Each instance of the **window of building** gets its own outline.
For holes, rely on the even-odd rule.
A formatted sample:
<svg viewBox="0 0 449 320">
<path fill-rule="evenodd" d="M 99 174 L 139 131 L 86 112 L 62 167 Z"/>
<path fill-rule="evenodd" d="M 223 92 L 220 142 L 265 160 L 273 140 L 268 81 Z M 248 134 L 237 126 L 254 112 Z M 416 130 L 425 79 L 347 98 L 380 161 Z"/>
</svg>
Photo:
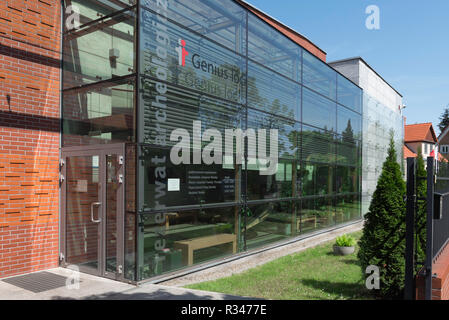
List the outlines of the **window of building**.
<svg viewBox="0 0 449 320">
<path fill-rule="evenodd" d="M 441 146 L 440 147 L 440 152 L 443 154 L 448 154 L 449 152 L 449 145 L 443 145 Z"/>
<path fill-rule="evenodd" d="M 342 76 L 338 74 L 337 81 L 337 100 L 340 104 L 344 105 L 349 108 L 360 113 L 362 104 L 362 92 L 356 87 L 348 80 Z"/>
<path fill-rule="evenodd" d="M 335 131 L 336 127 L 336 103 L 308 89 L 304 88 L 303 91 L 303 108 L 302 119 L 303 123 L 322 129 L 329 131 Z"/>
<path fill-rule="evenodd" d="M 63 134 L 63 147 L 93 144 L 131 142 L 135 141 L 135 86 L 136 78 L 133 73 L 135 69 L 135 38 L 136 18 L 135 9 L 116 13 L 101 20 L 91 12 L 98 2 L 85 2 L 74 1 L 80 8 L 84 23 L 78 30 L 66 31 L 64 35 L 63 62 L 63 96 L 62 100 Z M 98 14 L 103 15 L 111 14 L 108 10 L 99 8 Z"/>
<path fill-rule="evenodd" d="M 337 77 L 335 72 L 331 68 L 321 61 L 317 59 L 312 55 L 305 51 L 303 53 L 303 84 L 309 88 L 331 99 L 336 100 L 336 83 Z"/>
</svg>

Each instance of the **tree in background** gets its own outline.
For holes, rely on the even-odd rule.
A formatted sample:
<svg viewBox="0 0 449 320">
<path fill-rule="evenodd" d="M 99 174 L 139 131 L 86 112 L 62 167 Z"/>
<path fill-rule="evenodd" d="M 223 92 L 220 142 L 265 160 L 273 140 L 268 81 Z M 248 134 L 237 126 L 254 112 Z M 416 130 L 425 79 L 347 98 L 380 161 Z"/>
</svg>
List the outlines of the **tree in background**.
<svg viewBox="0 0 449 320">
<path fill-rule="evenodd" d="M 366 268 L 371 265 L 379 267 L 380 275 L 380 290 L 373 290 L 374 294 L 379 295 L 383 298 L 390 299 L 402 298 L 405 274 L 405 260 L 404 256 L 405 248 L 405 215 L 406 209 L 404 198 L 406 191 L 405 183 L 402 177 L 400 166 L 397 162 L 397 156 L 394 144 L 393 136 L 391 136 L 389 149 L 387 158 L 383 164 L 382 172 L 380 176 L 369 208 L 369 212 L 365 215 L 365 223 L 362 236 L 360 240 L 360 250 L 358 255 L 362 268 L 362 272 L 365 272 Z"/>
<path fill-rule="evenodd" d="M 439 119 L 440 119 L 440 124 L 439 122 L 438 126 L 441 134 L 443 132 L 445 128 L 449 125 L 449 104 L 444 110 Z"/>
<path fill-rule="evenodd" d="M 418 155 L 416 165 L 416 183 L 417 205 L 415 223 L 416 236 L 415 257 L 416 264 L 417 268 L 416 273 L 422 267 L 422 263 L 425 261 L 426 245 L 426 213 L 427 215 L 426 201 L 420 200 L 421 199 L 425 199 L 427 196 L 427 183 L 426 179 L 427 175 L 422 154 L 421 146 L 420 148 L 419 146 L 417 151 Z"/>
</svg>

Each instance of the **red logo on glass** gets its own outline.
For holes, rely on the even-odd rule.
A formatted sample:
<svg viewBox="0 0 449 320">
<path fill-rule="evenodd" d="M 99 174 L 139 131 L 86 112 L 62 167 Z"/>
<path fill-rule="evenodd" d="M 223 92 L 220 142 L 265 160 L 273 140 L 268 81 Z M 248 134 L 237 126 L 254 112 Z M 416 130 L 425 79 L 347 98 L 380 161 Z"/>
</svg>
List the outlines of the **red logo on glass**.
<svg viewBox="0 0 449 320">
<path fill-rule="evenodd" d="M 178 53 L 179 65 L 184 67 L 185 65 L 186 57 L 189 53 L 185 48 L 186 44 L 185 40 L 181 39 L 178 40 L 179 45 L 180 46 L 176 48 L 176 52 Z"/>
</svg>

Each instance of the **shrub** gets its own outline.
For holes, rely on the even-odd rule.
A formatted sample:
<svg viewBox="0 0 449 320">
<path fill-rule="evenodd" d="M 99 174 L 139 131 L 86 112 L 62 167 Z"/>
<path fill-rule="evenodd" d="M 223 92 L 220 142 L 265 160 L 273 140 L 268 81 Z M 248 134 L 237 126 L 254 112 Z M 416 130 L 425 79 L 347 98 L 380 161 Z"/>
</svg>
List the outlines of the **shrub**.
<svg viewBox="0 0 449 320">
<path fill-rule="evenodd" d="M 356 242 L 354 238 L 352 236 L 348 235 L 345 234 L 336 238 L 336 242 L 335 244 L 340 247 L 351 247 L 355 246 Z"/>
<path fill-rule="evenodd" d="M 397 162 L 397 158 L 393 138 L 391 136 L 387 159 L 386 158 L 368 212 L 365 216 L 365 222 L 362 236 L 359 243 L 360 247 L 358 255 L 362 268 L 363 274 L 367 267 L 371 265 L 378 266 L 380 273 L 380 289 L 372 292 L 386 299 L 391 299 L 402 298 L 403 292 L 405 273 L 405 203 L 404 198 L 406 191 L 405 183 L 402 177 L 400 166 Z"/>
</svg>

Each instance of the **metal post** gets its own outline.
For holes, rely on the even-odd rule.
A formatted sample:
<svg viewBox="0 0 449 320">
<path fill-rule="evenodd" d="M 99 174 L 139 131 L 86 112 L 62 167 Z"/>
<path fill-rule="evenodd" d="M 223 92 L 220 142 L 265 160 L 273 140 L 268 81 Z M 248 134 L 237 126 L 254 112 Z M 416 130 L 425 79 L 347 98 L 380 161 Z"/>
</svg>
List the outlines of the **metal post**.
<svg viewBox="0 0 449 320">
<path fill-rule="evenodd" d="M 136 179 L 135 184 L 135 242 L 135 280 L 140 281 L 144 278 L 142 273 L 144 262 L 144 227 L 143 214 L 142 210 L 144 206 L 144 178 L 145 168 L 141 143 L 143 143 L 145 134 L 144 131 L 144 107 L 140 100 L 141 94 L 141 69 L 140 62 L 141 56 L 140 48 L 141 36 L 140 32 L 141 16 L 141 1 L 138 0 L 136 10 L 135 35 L 135 43 L 136 51 L 134 56 L 135 60 L 136 69 L 135 106 L 135 113 L 136 117 L 135 121 L 137 140 L 135 152 Z"/>
<path fill-rule="evenodd" d="M 425 273 L 425 300 L 432 300 L 432 274 L 433 252 L 433 233 L 434 199 L 434 186 L 435 182 L 434 177 L 434 157 L 428 157 L 427 160 L 427 210 L 426 233 L 426 250 Z"/>
<path fill-rule="evenodd" d="M 414 291 L 415 286 L 414 279 L 414 267 L 415 263 L 414 258 L 414 240 L 415 226 L 416 194 L 416 158 L 407 158 L 407 188 L 406 221 L 406 230 L 405 275 L 404 298 L 406 300 L 414 300 Z"/>
</svg>

